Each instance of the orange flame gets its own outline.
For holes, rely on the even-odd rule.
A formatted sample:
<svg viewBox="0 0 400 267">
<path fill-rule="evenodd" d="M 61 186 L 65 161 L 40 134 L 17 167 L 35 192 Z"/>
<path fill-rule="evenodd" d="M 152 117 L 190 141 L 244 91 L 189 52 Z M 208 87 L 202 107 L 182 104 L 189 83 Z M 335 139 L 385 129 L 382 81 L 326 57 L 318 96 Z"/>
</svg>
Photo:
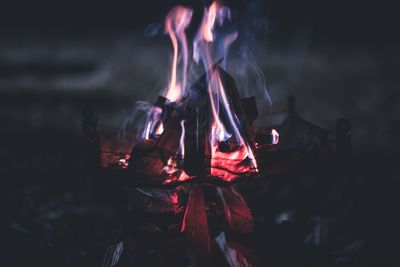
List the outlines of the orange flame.
<svg viewBox="0 0 400 267">
<path fill-rule="evenodd" d="M 204 8 L 203 19 L 193 45 L 193 57 L 196 62 L 199 62 L 200 55 L 201 51 L 200 47 L 201 43 L 205 41 L 207 43 L 213 42 L 214 38 L 213 34 L 213 30 L 217 14 L 218 9 L 221 5 L 216 1 L 214 1 L 209 8 Z M 210 58 L 209 51 L 205 51 L 207 59 L 205 60 L 209 61 Z M 206 68 L 210 67 L 210 62 L 206 63 Z"/>
<path fill-rule="evenodd" d="M 218 9 L 221 5 L 216 1 L 215 1 L 210 5 L 209 9 L 205 8 L 203 20 L 200 30 L 200 35 L 204 40 L 208 42 L 212 42 L 214 39 L 213 33 L 212 31 L 214 27 L 215 22 Z"/>
<path fill-rule="evenodd" d="M 165 21 L 165 32 L 169 34 L 173 47 L 173 58 L 170 78 L 169 85 L 167 89 L 166 96 L 170 101 L 175 102 L 180 99 L 183 94 L 186 87 L 186 81 L 188 58 L 188 50 L 187 41 L 186 37 L 185 30 L 190 23 L 192 16 L 192 10 L 186 7 L 180 6 L 175 6 L 167 15 Z M 183 63 L 181 76 L 179 81 L 177 77 L 178 57 L 179 52 L 178 47 L 178 39 L 182 47 L 182 57 Z"/>
</svg>

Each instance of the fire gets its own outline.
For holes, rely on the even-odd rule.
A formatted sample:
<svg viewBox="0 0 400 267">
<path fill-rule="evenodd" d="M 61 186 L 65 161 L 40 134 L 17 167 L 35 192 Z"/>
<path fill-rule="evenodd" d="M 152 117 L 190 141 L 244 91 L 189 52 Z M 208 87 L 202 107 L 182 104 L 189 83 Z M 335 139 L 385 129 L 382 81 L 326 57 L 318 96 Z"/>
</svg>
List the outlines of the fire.
<svg viewBox="0 0 400 267">
<path fill-rule="evenodd" d="M 214 70 L 212 65 L 217 59 L 212 58 L 213 53 L 210 44 L 214 42 L 214 28 L 216 20 L 221 25 L 226 17 L 230 20 L 230 14 L 228 9 L 220 5 L 218 1 L 214 1 L 209 8 L 205 8 L 202 22 L 198 33 L 194 43 L 194 59 L 197 63 L 201 58 L 206 69 L 210 70 L 208 74 L 208 90 L 212 114 L 212 123 L 210 143 L 211 143 L 211 174 L 220 177 L 225 180 L 229 180 L 239 173 L 244 173 L 249 171 L 258 172 L 257 165 L 251 146 L 243 137 L 239 129 L 241 126 L 239 121 L 231 107 L 218 71 Z M 225 141 L 233 135 L 240 147 L 239 150 L 231 153 L 221 153 L 217 148 L 218 142 Z M 230 45 L 237 39 L 237 31 L 231 34 L 222 39 L 221 51 L 216 51 L 225 56 Z M 220 108 L 223 108 L 228 116 L 229 129 L 232 129 L 232 133 L 228 133 L 225 126 L 220 119 Z M 241 162 L 249 158 L 252 166 L 235 168 L 235 163 Z M 217 166 L 222 163 L 226 167 L 225 172 L 222 170 L 217 170 Z M 230 174 L 230 172 L 235 172 L 235 174 Z"/>
<path fill-rule="evenodd" d="M 256 174 L 258 170 L 258 165 L 253 151 L 256 147 L 241 105 L 237 104 L 240 99 L 237 90 L 230 87 L 226 89 L 226 77 L 218 64 L 226 65 L 228 50 L 238 37 L 238 32 L 232 31 L 219 34 L 220 30 L 230 21 L 230 11 L 219 2 L 215 1 L 209 6 L 204 9 L 202 20 L 193 42 L 193 61 L 204 66 L 206 82 L 206 96 L 201 101 L 209 108 L 201 118 L 207 117 L 205 125 L 199 125 L 187 120 L 192 117 L 191 113 L 186 114 L 186 100 L 192 96 L 186 92 L 187 88 L 189 58 L 188 54 L 189 50 L 186 33 L 192 18 L 193 11 L 189 8 L 182 6 L 176 6 L 168 13 L 165 19 L 165 32 L 169 37 L 172 43 L 173 53 L 168 85 L 164 93 L 168 109 L 162 108 L 158 105 L 149 110 L 142 134 L 142 139 L 157 139 L 165 141 L 161 138 L 171 135 L 170 130 L 163 136 L 166 125 L 174 125 L 181 128 L 180 135 L 172 137 L 180 140 L 172 141 L 175 151 L 168 154 L 169 158 L 163 170 L 167 177 L 164 183 L 187 180 L 193 178 L 183 171 L 186 169 L 191 174 L 202 173 L 195 168 L 188 167 L 185 156 L 197 153 L 206 153 L 204 172 L 210 175 L 230 182 L 243 175 Z M 198 135 L 202 138 L 204 145 L 210 146 L 202 151 L 202 149 L 185 148 L 185 138 L 198 138 Z M 275 144 L 279 142 L 279 135 L 276 130 L 272 130 L 271 134 L 273 138 L 272 143 Z M 168 122 L 169 116 L 175 116 L 172 123 Z M 163 114 L 164 110 L 172 110 L 171 112 Z M 186 137 L 186 131 L 188 131 L 190 137 Z M 192 131 L 201 131 L 200 135 Z M 200 144 L 196 139 L 196 147 Z"/>
<path fill-rule="evenodd" d="M 187 40 L 185 30 L 190 23 L 192 16 L 192 10 L 186 7 L 181 6 L 177 6 L 171 10 L 166 17 L 165 22 L 165 31 L 170 37 L 173 47 L 173 57 L 170 78 L 169 85 L 165 96 L 172 102 L 178 101 L 182 96 L 186 87 L 186 80 L 188 60 L 188 51 Z M 181 76 L 179 80 L 178 75 L 177 71 L 178 67 L 178 57 L 179 53 L 178 40 L 182 48 L 182 59 Z"/>
<path fill-rule="evenodd" d="M 150 139 L 150 131 L 152 123 L 153 122 L 149 121 L 146 126 L 144 134 L 144 139 L 146 139 L 146 140 Z"/>
<path fill-rule="evenodd" d="M 193 44 L 193 56 L 194 60 L 198 63 L 200 59 L 200 55 L 207 58 L 205 60 L 209 61 L 211 59 L 209 54 L 204 54 L 204 51 L 202 52 L 204 44 L 209 44 L 215 41 L 215 36 L 214 29 L 216 21 L 220 25 L 222 25 L 225 19 L 230 20 L 230 10 L 226 7 L 222 6 L 218 1 L 214 1 L 209 7 L 204 9 L 203 18 L 199 29 L 196 37 Z M 236 31 L 232 34 L 226 36 L 222 42 L 226 50 L 229 46 L 237 37 Z M 222 52 L 220 56 L 225 56 Z M 208 65 L 212 64 L 208 61 Z"/>
<path fill-rule="evenodd" d="M 205 8 L 204 13 L 203 21 L 199 31 L 200 33 L 201 38 L 208 42 L 212 42 L 214 40 L 213 31 L 214 26 L 218 9 L 220 8 L 220 4 L 216 1 L 214 2 L 213 2 L 209 8 Z"/>
<path fill-rule="evenodd" d="M 185 151 L 185 146 L 184 142 L 185 136 L 185 122 L 183 119 L 180 124 L 181 126 L 181 134 L 179 146 L 179 152 L 182 159 L 184 159 Z"/>
<path fill-rule="evenodd" d="M 142 134 L 142 138 L 147 140 L 150 139 L 151 135 L 154 134 L 161 134 L 163 131 L 163 126 L 161 120 L 160 122 L 160 117 L 162 112 L 161 108 L 157 107 L 153 107 L 150 111 L 147 116 L 146 123 L 144 130 Z"/>
<path fill-rule="evenodd" d="M 251 161 L 256 171 L 258 171 L 257 168 L 257 163 L 254 156 L 251 148 L 249 144 L 245 141 L 240 133 L 239 128 L 239 123 L 238 119 L 234 116 L 234 114 L 230 108 L 230 106 L 222 83 L 219 77 L 218 81 L 221 94 L 222 102 L 227 112 L 229 120 L 233 129 L 238 142 L 240 145 L 244 146 L 247 153 L 246 155 Z M 241 159 L 245 159 L 245 156 L 244 158 Z"/>
<path fill-rule="evenodd" d="M 275 145 L 279 143 L 279 134 L 277 130 L 276 129 L 272 129 L 271 131 L 272 139 L 272 145 Z"/>
<path fill-rule="evenodd" d="M 208 88 L 209 95 L 210 99 L 212 113 L 214 121 L 212 128 L 211 134 L 212 138 L 214 138 L 218 141 L 224 141 L 228 139 L 231 135 L 227 132 L 224 126 L 219 117 L 219 105 L 217 105 L 214 101 L 213 96 L 211 90 L 211 88 Z"/>
<path fill-rule="evenodd" d="M 191 177 L 184 172 L 186 171 L 180 170 L 178 164 L 179 166 L 178 160 L 179 160 L 183 161 L 185 154 L 185 146 L 184 142 L 185 136 L 185 120 L 181 120 L 180 124 L 181 126 L 181 134 L 179 142 L 179 150 L 175 157 L 170 157 L 168 161 L 166 166 L 164 167 L 164 171 L 168 174 L 169 178 L 164 181 L 164 185 L 175 181 L 184 181 L 190 179 Z"/>
<path fill-rule="evenodd" d="M 155 131 L 155 135 L 160 135 L 162 134 L 164 130 L 164 126 L 162 121 L 159 121 L 159 123 Z"/>
</svg>

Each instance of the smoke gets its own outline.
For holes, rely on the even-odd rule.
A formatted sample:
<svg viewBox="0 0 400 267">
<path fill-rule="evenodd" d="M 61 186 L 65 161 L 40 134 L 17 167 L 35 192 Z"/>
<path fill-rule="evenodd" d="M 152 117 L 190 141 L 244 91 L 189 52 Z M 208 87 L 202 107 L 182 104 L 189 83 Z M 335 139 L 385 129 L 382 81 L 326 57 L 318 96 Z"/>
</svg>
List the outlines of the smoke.
<svg viewBox="0 0 400 267">
<path fill-rule="evenodd" d="M 234 77 L 243 97 L 247 97 L 255 95 L 257 100 L 257 105 L 261 114 L 272 110 L 272 100 L 267 88 L 264 74 L 259 66 L 256 58 L 266 61 L 267 59 L 260 57 L 261 48 L 259 45 L 261 39 L 264 46 L 265 44 L 264 39 L 266 36 L 268 28 L 268 23 L 265 14 L 265 2 L 256 0 L 254 1 L 246 1 L 241 9 L 236 12 L 238 23 L 238 30 L 239 34 L 238 39 L 236 42 L 236 49 L 229 70 Z"/>
<path fill-rule="evenodd" d="M 136 140 L 144 139 L 146 129 L 144 128 L 138 128 L 138 126 L 144 126 L 150 121 L 152 114 L 150 111 L 155 107 L 150 102 L 144 101 L 137 101 L 134 106 L 133 110 L 124 122 L 119 131 L 118 136 L 120 140 L 125 140 L 132 143 Z"/>
</svg>

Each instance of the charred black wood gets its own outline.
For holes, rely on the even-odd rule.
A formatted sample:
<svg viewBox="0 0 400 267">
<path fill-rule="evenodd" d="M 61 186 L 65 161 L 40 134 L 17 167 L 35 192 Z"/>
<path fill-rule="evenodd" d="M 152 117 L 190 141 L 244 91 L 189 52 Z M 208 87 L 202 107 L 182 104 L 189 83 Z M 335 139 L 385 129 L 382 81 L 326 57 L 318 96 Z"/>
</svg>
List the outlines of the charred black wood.
<svg viewBox="0 0 400 267">
<path fill-rule="evenodd" d="M 256 99 L 255 96 L 250 96 L 252 97 L 243 98 L 242 101 L 245 115 L 249 122 L 251 124 L 256 120 L 259 114 L 258 111 L 256 103 Z"/>
</svg>

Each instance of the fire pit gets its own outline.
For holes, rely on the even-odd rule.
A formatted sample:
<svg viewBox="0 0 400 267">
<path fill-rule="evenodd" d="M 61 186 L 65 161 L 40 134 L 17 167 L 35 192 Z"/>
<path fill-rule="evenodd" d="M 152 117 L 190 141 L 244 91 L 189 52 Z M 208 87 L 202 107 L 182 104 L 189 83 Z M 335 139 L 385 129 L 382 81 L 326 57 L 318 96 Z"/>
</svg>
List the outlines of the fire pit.
<svg viewBox="0 0 400 267">
<path fill-rule="evenodd" d="M 167 15 L 165 21 L 165 33 L 169 35 L 173 46 L 173 54 L 169 76 L 169 84 L 153 104 L 140 105 L 140 110 L 145 112 L 145 120 L 132 120 L 135 139 L 117 153 L 104 148 L 105 141 L 99 138 L 102 148 L 102 173 L 113 185 L 115 197 L 113 204 L 129 234 L 107 250 L 103 265 L 110 266 L 128 264 L 133 261 L 140 266 L 265 266 L 264 260 L 259 251 L 250 241 L 255 235 L 253 214 L 237 185 L 241 183 L 251 183 L 261 180 L 269 180 L 300 173 L 334 169 L 350 148 L 349 123 L 345 120 L 339 120 L 336 135 L 329 132 L 303 119 L 296 111 L 294 97 L 289 97 L 286 118 L 282 123 L 255 128 L 255 122 L 259 115 L 257 104 L 259 95 L 243 96 L 234 79 L 225 69 L 229 47 L 238 37 L 238 32 L 232 31 L 218 35 L 218 30 L 231 19 L 230 10 L 218 2 L 213 2 L 209 7 L 205 8 L 202 21 L 193 42 L 193 57 L 189 56 L 189 47 L 185 31 L 191 22 L 192 9 L 181 6 L 174 7 Z M 120 138 L 132 138 L 133 132 L 122 128 Z M 197 76 L 193 74 L 192 65 L 200 68 L 201 74 Z M 89 125 L 86 133 L 93 135 Z M 268 92 L 262 91 L 265 96 L 268 102 Z"/>
</svg>

